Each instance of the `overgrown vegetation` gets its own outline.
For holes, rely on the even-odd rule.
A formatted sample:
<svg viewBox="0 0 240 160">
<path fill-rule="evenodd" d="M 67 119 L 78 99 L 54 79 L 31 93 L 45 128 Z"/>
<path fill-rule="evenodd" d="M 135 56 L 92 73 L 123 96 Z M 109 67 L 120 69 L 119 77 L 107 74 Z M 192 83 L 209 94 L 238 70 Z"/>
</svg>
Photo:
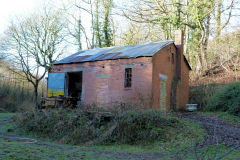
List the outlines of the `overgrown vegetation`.
<svg viewBox="0 0 240 160">
<path fill-rule="evenodd" d="M 4 137 L 4 135 L 0 135 L 1 145 L 0 143 L 0 148 L 2 152 L 0 159 L 63 159 L 67 157 L 67 159 L 71 158 L 76 159 L 127 159 L 131 158 L 134 159 L 139 159 L 139 157 L 146 159 L 159 159 L 159 157 L 166 159 L 198 159 L 196 155 L 202 156 L 201 159 L 218 159 L 215 157 L 219 157 L 223 155 L 222 153 L 228 153 L 231 148 L 229 148 L 222 144 L 216 145 L 212 145 L 202 146 L 193 150 L 190 148 L 194 145 L 196 138 L 202 137 L 204 134 L 203 130 L 195 123 L 191 122 L 192 124 L 188 122 L 182 121 L 180 119 L 176 119 L 184 124 L 184 128 L 177 133 L 176 130 L 172 130 L 168 131 L 169 137 L 166 142 L 160 141 L 155 141 L 155 143 L 148 144 L 134 145 L 117 144 L 109 145 L 96 145 L 85 147 L 62 145 L 46 142 L 36 140 L 32 141 L 34 139 L 25 138 L 19 141 L 18 138 L 14 137 L 13 135 Z M 239 159 L 239 150 L 232 150 L 234 151 L 223 157 L 226 159 Z M 0 132 L 4 132 L 7 136 L 10 127 L 12 130 L 12 122 L 10 120 L 9 124 L 0 126 L 0 129 L 3 128 Z M 8 119 L 13 116 L 5 113 L 0 115 L 0 120 Z M 170 116 L 175 119 L 175 118 L 170 115 L 166 115 Z M 164 113 L 163 116 L 166 116 Z M 129 112 L 131 114 L 133 113 Z"/>
<path fill-rule="evenodd" d="M 190 89 L 189 103 L 194 104 L 198 104 L 198 109 L 203 110 L 205 109 L 208 103 L 209 97 L 213 96 L 218 88 L 220 88 L 222 85 L 214 83 L 209 83 L 211 84 L 203 84 L 196 86 L 191 86 Z"/>
<path fill-rule="evenodd" d="M 5 82 L 0 80 L 0 112 L 12 112 L 29 110 L 34 107 L 32 90 L 27 89 L 22 87 L 22 86 L 11 84 L 5 81 Z"/>
<path fill-rule="evenodd" d="M 221 88 L 217 90 L 215 94 L 211 97 L 210 97 L 208 101 L 207 108 L 210 111 L 220 111 L 227 112 L 234 115 L 240 116 L 240 82 L 232 82 Z"/>
<path fill-rule="evenodd" d="M 115 120 L 116 126 L 116 128 L 110 138 L 113 141 L 111 142 L 127 144 L 145 143 L 149 143 L 160 140 L 163 141 L 168 141 L 172 138 L 170 136 L 172 130 L 176 131 L 177 128 L 181 128 L 184 127 L 184 123 L 175 117 L 174 117 L 169 114 L 162 113 L 158 111 L 152 110 L 148 110 L 150 111 L 132 111 L 124 113 L 116 118 Z"/>
<path fill-rule="evenodd" d="M 62 109 L 60 110 L 53 110 L 37 112 L 27 112 L 19 114 L 15 117 L 15 122 L 19 131 L 23 133 L 32 134 L 36 136 L 48 138 L 61 143 L 76 144 L 86 144 L 84 145 L 101 144 L 143 144 L 164 143 L 168 146 L 170 142 L 177 146 L 182 145 L 191 145 L 192 142 L 197 136 L 199 141 L 202 137 L 204 132 L 200 127 L 172 116 L 171 114 L 162 113 L 158 111 L 149 110 L 147 111 L 141 111 L 139 110 L 135 111 L 131 110 L 123 112 L 118 112 L 114 111 L 108 112 L 103 111 L 101 112 L 95 112 L 84 109 L 77 109 L 69 111 L 69 110 Z"/>
</svg>

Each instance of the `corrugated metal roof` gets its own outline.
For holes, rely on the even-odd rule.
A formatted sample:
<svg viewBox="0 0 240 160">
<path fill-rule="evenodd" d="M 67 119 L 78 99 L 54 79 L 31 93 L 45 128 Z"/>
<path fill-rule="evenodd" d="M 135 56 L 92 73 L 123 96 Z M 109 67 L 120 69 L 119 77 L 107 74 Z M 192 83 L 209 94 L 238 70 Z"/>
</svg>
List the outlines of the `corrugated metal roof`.
<svg viewBox="0 0 240 160">
<path fill-rule="evenodd" d="M 148 57 L 150 57 L 154 55 L 154 54 L 168 45 L 174 43 L 174 41 L 160 41 L 158 42 L 152 42 L 140 45 L 117 46 L 113 47 L 103 48 L 99 48 L 87 50 L 83 50 L 74 54 L 54 63 L 55 64 L 65 64 L 72 63 L 87 62 L 103 60 L 108 60 L 126 58 Z"/>
</svg>

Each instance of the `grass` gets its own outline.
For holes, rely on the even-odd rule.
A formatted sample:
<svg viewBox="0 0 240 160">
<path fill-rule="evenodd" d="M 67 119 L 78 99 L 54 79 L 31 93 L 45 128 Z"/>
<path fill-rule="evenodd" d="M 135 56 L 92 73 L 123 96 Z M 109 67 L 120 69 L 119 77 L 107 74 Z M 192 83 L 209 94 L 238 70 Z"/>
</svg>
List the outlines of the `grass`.
<svg viewBox="0 0 240 160">
<path fill-rule="evenodd" d="M 198 148 L 196 152 L 198 156 L 198 157 L 203 159 L 204 160 L 214 160 L 218 158 L 224 153 L 226 153 L 232 149 L 220 144 L 218 145 L 210 145 L 210 146 L 199 149 Z M 240 158 L 239 150 L 235 150 L 228 155 L 222 158 L 221 160 L 239 160 Z M 181 152 L 180 156 L 179 154 L 179 159 L 183 159 L 194 160 L 196 159 L 196 156 L 194 152 L 191 153 Z M 208 154 L 205 154 L 206 153 Z"/>
<path fill-rule="evenodd" d="M 231 148 L 229 148 L 223 145 L 217 145 L 212 146 L 209 146 L 209 151 L 206 157 L 208 158 L 206 159 L 211 159 L 213 157 L 217 157 L 221 156 L 221 154 L 225 153 L 231 150 Z M 236 150 L 234 151 L 230 154 L 223 158 L 223 159 L 228 160 L 232 159 L 232 160 L 236 159 L 234 160 L 240 159 L 240 157 L 239 150 Z"/>
<path fill-rule="evenodd" d="M 6 123 L 1 126 L 0 127 L 0 132 L 6 133 L 8 130 L 8 129 L 13 128 L 14 128 L 14 124 L 10 122 L 8 122 Z M 11 119 L 11 117 L 15 116 L 14 115 L 14 113 L 0 113 L 0 121 L 3 121 Z"/>
<path fill-rule="evenodd" d="M 72 146 L 64 145 L 60 145 L 49 142 L 43 143 L 48 145 L 40 145 L 35 143 L 27 142 L 23 142 L 12 139 L 7 138 L 1 135 L 0 136 L 0 159 L 3 160 L 41 160 L 39 159 L 49 160 L 53 159 L 60 160 L 77 159 L 98 160 L 114 160 L 114 158 L 106 155 L 100 155 L 96 153 L 92 152 L 87 152 L 76 150 L 67 149 L 64 147 L 70 147 Z M 10 121 L 8 122 L 3 124 L 1 129 L 0 130 L 2 133 L 13 134 L 20 134 L 17 132 L 9 133 L 8 130 L 11 129 L 15 129 L 15 125 Z M 12 113 L 0 113 L 0 121 L 9 120 L 14 114 Z M 30 137 L 32 136 L 28 135 L 24 134 L 26 135 L 23 136 Z M 78 149 L 78 147 L 75 148 Z"/>
<path fill-rule="evenodd" d="M 212 114 L 217 115 L 220 119 L 224 120 L 233 125 L 236 127 L 240 128 L 240 117 L 238 116 L 233 115 L 226 112 L 201 112 L 199 113 L 208 114 Z"/>
<path fill-rule="evenodd" d="M 173 133 L 169 130 L 169 136 L 172 136 L 171 141 L 166 142 L 162 141 L 159 141 L 152 144 L 136 145 L 125 145 L 121 144 L 109 145 L 79 146 L 74 146 L 75 149 L 65 149 L 72 146 L 64 145 L 56 144 L 52 142 L 48 142 L 48 139 L 45 139 L 47 145 L 40 145 L 33 143 L 27 143 L 21 142 L 11 139 L 7 139 L 0 135 L 0 159 L 6 160 L 19 159 L 28 159 L 32 160 L 39 159 L 55 159 L 60 160 L 69 159 L 106 160 L 115 159 L 111 155 L 103 154 L 95 153 L 97 152 L 82 151 L 82 149 L 90 150 L 107 151 L 121 152 L 136 153 L 156 153 L 165 154 L 164 159 L 168 159 L 170 155 L 177 152 L 190 147 L 195 143 L 202 140 L 205 134 L 205 130 L 198 124 L 194 122 L 189 121 L 184 124 L 186 124 L 185 128 L 177 133 Z M 207 154 L 205 159 L 209 159 L 217 156 L 215 154 L 224 153 L 230 150 L 230 149 L 223 145 L 215 145 L 213 146 L 209 146 Z M 239 151 L 235 151 L 223 159 L 240 159 Z M 224 118 L 228 118 L 228 120 L 234 122 L 236 119 L 236 117 L 223 113 L 218 112 L 217 114 Z M 11 121 L 3 125 L 2 132 L 7 133 L 8 128 L 14 128 L 14 125 Z M 0 113 L 0 120 L 6 120 L 12 117 L 14 115 L 10 113 Z M 195 155 L 192 153 L 185 153 L 183 152 L 182 156 L 187 156 L 183 159 L 194 159 Z M 206 148 L 202 148 L 204 149 L 198 150 L 199 154 Z M 24 134 L 24 136 L 29 137 L 34 136 Z M 15 135 L 20 133 L 14 132 Z M 209 114 L 214 114 L 212 113 L 206 113 Z"/>
<path fill-rule="evenodd" d="M 219 117 L 220 118 L 224 120 L 225 120 L 231 124 L 232 124 L 237 127 L 240 128 L 240 117 L 238 116 L 232 115 L 225 112 L 218 112 L 216 113 Z"/>
<path fill-rule="evenodd" d="M 199 124 L 192 122 L 188 121 L 190 122 L 185 122 L 186 126 L 185 127 L 187 128 L 184 128 L 177 133 L 171 133 L 171 131 L 169 131 L 169 136 L 171 136 L 171 141 L 159 141 L 152 144 L 129 145 L 118 144 L 112 145 L 96 145 L 88 147 L 89 148 L 101 150 L 115 151 L 120 152 L 142 153 L 162 153 L 166 154 L 176 152 L 189 147 L 193 145 L 194 143 L 202 141 L 204 137 L 205 133 L 205 131 Z"/>
<path fill-rule="evenodd" d="M 7 120 L 10 119 L 13 115 L 14 117 L 14 113 L 0 113 L 0 120 Z"/>
<path fill-rule="evenodd" d="M 91 152 L 77 151 L 64 149 L 51 147 L 47 146 L 42 146 L 35 144 L 18 142 L 18 141 L 4 139 L 4 138 L 0 136 L 0 159 L 3 160 L 38 160 L 42 159 L 47 160 L 55 159 L 59 160 L 78 159 L 99 160 L 109 160 L 114 158 L 103 155 L 100 155 L 93 152 Z"/>
</svg>

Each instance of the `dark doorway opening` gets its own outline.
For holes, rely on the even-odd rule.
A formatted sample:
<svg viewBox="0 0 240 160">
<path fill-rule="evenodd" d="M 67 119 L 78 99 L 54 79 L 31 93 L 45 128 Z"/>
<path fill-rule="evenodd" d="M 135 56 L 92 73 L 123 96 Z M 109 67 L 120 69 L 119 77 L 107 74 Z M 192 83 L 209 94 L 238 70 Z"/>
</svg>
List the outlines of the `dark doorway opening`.
<svg viewBox="0 0 240 160">
<path fill-rule="evenodd" d="M 81 101 L 82 89 L 82 72 L 69 72 L 68 75 L 68 96 L 75 97 L 76 97 L 80 100 L 77 101 Z"/>
</svg>

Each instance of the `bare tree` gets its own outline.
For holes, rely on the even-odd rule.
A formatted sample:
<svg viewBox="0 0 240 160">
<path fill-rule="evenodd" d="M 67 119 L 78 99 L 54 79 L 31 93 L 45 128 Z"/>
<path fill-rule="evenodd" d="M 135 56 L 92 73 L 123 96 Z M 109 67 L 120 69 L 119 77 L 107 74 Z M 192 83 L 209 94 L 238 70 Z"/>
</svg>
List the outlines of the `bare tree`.
<svg viewBox="0 0 240 160">
<path fill-rule="evenodd" d="M 156 33 L 150 25 L 138 24 L 139 23 L 130 22 L 130 24 L 127 29 L 127 30 L 121 33 L 120 38 L 120 44 L 123 45 L 133 45 L 143 43 L 145 43 L 151 40 L 154 36 L 152 36 L 152 33 Z M 152 40 L 155 41 L 156 39 Z"/>
<path fill-rule="evenodd" d="M 199 68 L 197 69 L 205 70 L 207 67 L 207 51 L 206 51 L 210 34 L 210 28 L 211 14 L 214 10 L 214 0 L 205 1 L 197 0 L 139 0 L 134 2 L 129 8 L 123 8 L 123 15 L 129 19 L 134 22 L 150 24 L 155 25 L 159 25 L 159 29 L 165 34 L 165 40 L 174 39 L 174 30 L 179 29 L 185 30 L 186 45 L 185 46 L 186 50 L 185 54 L 188 54 L 188 58 L 194 69 Z M 191 48 L 191 54 L 187 51 L 190 46 Z M 200 67 L 194 67 L 198 65 Z"/>
<path fill-rule="evenodd" d="M 32 84 L 34 88 L 35 102 L 37 102 L 38 96 L 38 87 L 39 83 L 44 77 L 46 73 L 51 71 L 52 65 L 62 54 L 65 47 L 64 42 L 64 36 L 63 34 L 64 24 L 61 20 L 60 16 L 61 14 L 57 11 L 52 11 L 44 9 L 43 13 L 37 14 L 33 14 L 28 17 L 23 19 L 16 23 L 12 22 L 11 26 L 8 29 L 5 34 L 4 51 L 7 56 L 7 60 L 11 62 L 12 66 L 10 69 L 16 73 L 24 78 Z"/>
<path fill-rule="evenodd" d="M 219 38 L 221 34 L 221 31 L 229 24 L 230 20 L 232 17 L 233 8 L 236 2 L 234 1 L 236 0 L 227 0 L 231 3 L 225 2 L 224 4 L 224 0 L 216 0 L 216 14 L 212 14 L 214 15 L 214 18 L 216 22 L 216 35 L 217 43 L 219 43 Z M 222 18 L 224 14 L 227 14 L 226 21 L 224 22 L 223 23 Z"/>
<path fill-rule="evenodd" d="M 67 26 L 69 37 L 70 35 L 70 39 L 73 38 L 75 42 L 73 44 L 77 46 L 79 50 L 82 50 L 83 46 L 85 43 L 88 49 L 94 48 L 95 44 L 95 37 L 94 18 L 94 8 L 93 10 L 94 5 L 93 0 L 82 0 L 73 2 L 71 0 L 67 2 L 69 3 L 63 4 L 63 10 L 66 16 L 66 20 L 68 24 Z M 86 22 L 91 26 L 90 28 L 91 32 L 89 35 L 89 28 L 85 26 Z M 84 18 L 87 14 L 87 16 L 91 17 L 87 19 L 82 19 L 83 16 Z"/>
<path fill-rule="evenodd" d="M 240 31 L 237 31 L 223 35 L 218 39 L 213 40 L 209 42 L 208 51 L 212 56 L 209 59 L 211 66 L 210 64 L 209 70 L 206 71 L 206 74 L 209 75 L 225 72 L 228 74 L 232 74 L 232 73 L 236 74 L 234 76 L 236 80 L 238 79 L 239 75 L 238 70 L 239 72 L 240 62 L 240 55 L 239 51 L 240 47 L 239 48 L 240 38 Z M 216 43 L 218 44 L 216 48 Z"/>
<path fill-rule="evenodd" d="M 83 0 L 75 1 L 71 1 L 71 0 L 67 2 L 69 3 L 64 5 L 64 11 L 66 14 L 67 20 L 69 24 L 68 27 L 68 31 L 72 38 L 75 39 L 76 44 L 81 51 L 82 47 L 82 44 L 86 44 L 87 49 L 91 49 L 97 47 L 108 47 L 112 45 L 113 43 L 113 32 L 115 32 L 114 23 L 111 18 L 111 14 L 113 6 L 113 0 Z M 89 18 L 84 18 L 87 16 Z"/>
</svg>

